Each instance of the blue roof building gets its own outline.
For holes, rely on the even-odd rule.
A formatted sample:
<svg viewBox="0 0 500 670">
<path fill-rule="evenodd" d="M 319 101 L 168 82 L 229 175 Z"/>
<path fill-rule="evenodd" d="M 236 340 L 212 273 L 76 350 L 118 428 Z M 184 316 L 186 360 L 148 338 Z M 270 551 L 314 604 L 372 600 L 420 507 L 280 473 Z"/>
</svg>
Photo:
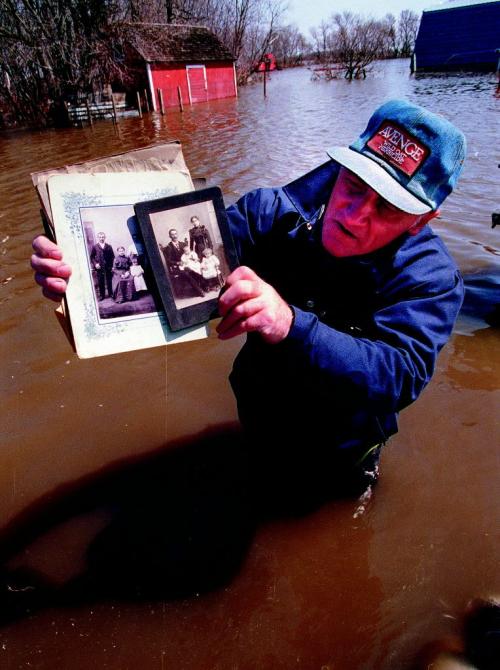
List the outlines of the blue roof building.
<svg viewBox="0 0 500 670">
<path fill-rule="evenodd" d="M 451 0 L 423 12 L 412 60 L 412 71 L 420 72 L 441 71 L 476 71 L 489 72 L 497 70 L 499 58 L 498 50 L 500 46 L 500 0 Z"/>
</svg>

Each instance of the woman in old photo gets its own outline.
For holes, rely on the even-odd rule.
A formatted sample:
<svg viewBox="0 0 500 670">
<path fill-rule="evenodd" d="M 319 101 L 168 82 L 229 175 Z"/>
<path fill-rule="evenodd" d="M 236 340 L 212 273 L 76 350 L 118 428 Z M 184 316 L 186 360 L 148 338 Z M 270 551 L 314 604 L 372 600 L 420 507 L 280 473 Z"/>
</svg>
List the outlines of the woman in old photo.
<svg viewBox="0 0 500 670">
<path fill-rule="evenodd" d="M 202 225 L 199 219 L 196 215 L 193 215 L 190 220 L 192 226 L 189 230 L 189 239 L 190 249 L 195 251 L 200 262 L 203 260 L 203 251 L 207 248 L 213 249 L 213 246 L 209 232 L 204 225 Z"/>
<path fill-rule="evenodd" d="M 134 278 L 130 271 L 131 261 L 126 254 L 124 246 L 118 246 L 116 255 L 113 266 L 113 298 L 115 302 L 119 304 L 133 299 L 135 291 Z"/>
</svg>

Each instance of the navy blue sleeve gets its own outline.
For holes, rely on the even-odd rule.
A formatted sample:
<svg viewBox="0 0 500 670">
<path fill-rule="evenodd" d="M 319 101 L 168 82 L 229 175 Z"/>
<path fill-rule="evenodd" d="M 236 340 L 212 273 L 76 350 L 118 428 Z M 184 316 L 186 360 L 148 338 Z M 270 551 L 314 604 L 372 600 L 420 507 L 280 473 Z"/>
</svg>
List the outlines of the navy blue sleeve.
<svg viewBox="0 0 500 670">
<path fill-rule="evenodd" d="M 322 323 L 314 314 L 295 308 L 295 321 L 286 341 L 291 353 L 311 368 L 312 374 L 317 375 L 318 383 L 328 385 L 364 406 L 368 404 L 377 412 L 399 411 L 415 400 L 429 381 L 434 371 L 437 355 L 449 338 L 463 299 L 463 282 L 459 272 L 448 259 L 431 250 L 425 262 L 433 276 L 426 281 L 417 282 L 410 268 L 401 269 L 385 299 L 374 315 L 375 330 L 369 339 L 340 332 Z"/>
</svg>

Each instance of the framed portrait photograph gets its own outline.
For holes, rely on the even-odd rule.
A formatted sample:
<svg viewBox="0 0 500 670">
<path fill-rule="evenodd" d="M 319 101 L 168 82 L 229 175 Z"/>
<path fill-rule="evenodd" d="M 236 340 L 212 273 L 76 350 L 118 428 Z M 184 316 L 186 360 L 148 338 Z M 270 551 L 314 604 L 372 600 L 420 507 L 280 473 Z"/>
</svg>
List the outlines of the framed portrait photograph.
<svg viewBox="0 0 500 670">
<path fill-rule="evenodd" d="M 238 265 L 238 259 L 227 219 L 221 190 L 217 186 L 174 196 L 138 203 L 134 207 L 141 232 L 170 328 L 175 331 L 206 322 L 217 315 L 218 297 L 227 277 Z"/>
</svg>

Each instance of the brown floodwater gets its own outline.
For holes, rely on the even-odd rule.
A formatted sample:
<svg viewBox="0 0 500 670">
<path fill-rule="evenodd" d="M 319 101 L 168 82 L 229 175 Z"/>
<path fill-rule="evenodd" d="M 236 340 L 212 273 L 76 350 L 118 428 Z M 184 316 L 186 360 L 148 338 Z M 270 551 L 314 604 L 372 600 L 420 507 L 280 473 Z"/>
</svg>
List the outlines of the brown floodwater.
<svg viewBox="0 0 500 670">
<path fill-rule="evenodd" d="M 0 475 L 0 668 L 13 669 L 240 669 L 386 670 L 412 668 L 416 654 L 429 642 L 458 633 L 464 605 L 474 596 L 500 592 L 500 543 L 498 506 L 500 490 L 499 372 L 500 229 L 491 229 L 491 213 L 499 208 L 499 106 L 494 75 L 409 76 L 407 60 L 379 64 L 365 81 L 312 82 L 306 68 L 271 74 L 266 100 L 259 85 L 242 89 L 239 97 L 155 115 L 96 123 L 93 128 L 7 133 L 0 136 L 0 280 L 2 368 L 2 441 Z M 468 295 L 453 336 L 439 359 L 436 375 L 419 400 L 401 415 L 400 430 L 383 451 L 381 480 L 370 501 L 332 500 L 297 517 L 253 519 L 244 480 L 245 461 L 239 446 L 235 406 L 226 378 L 241 340 L 221 344 L 212 333 L 208 340 L 82 361 L 72 351 L 48 303 L 33 284 L 28 260 L 31 239 L 41 228 L 30 172 L 172 139 L 180 139 L 191 173 L 221 187 L 228 204 L 253 187 L 285 183 L 324 160 L 326 146 L 349 143 L 363 129 L 373 107 L 390 97 L 405 97 L 446 115 L 465 131 L 470 149 L 462 180 L 435 225 L 465 275 Z"/>
</svg>

